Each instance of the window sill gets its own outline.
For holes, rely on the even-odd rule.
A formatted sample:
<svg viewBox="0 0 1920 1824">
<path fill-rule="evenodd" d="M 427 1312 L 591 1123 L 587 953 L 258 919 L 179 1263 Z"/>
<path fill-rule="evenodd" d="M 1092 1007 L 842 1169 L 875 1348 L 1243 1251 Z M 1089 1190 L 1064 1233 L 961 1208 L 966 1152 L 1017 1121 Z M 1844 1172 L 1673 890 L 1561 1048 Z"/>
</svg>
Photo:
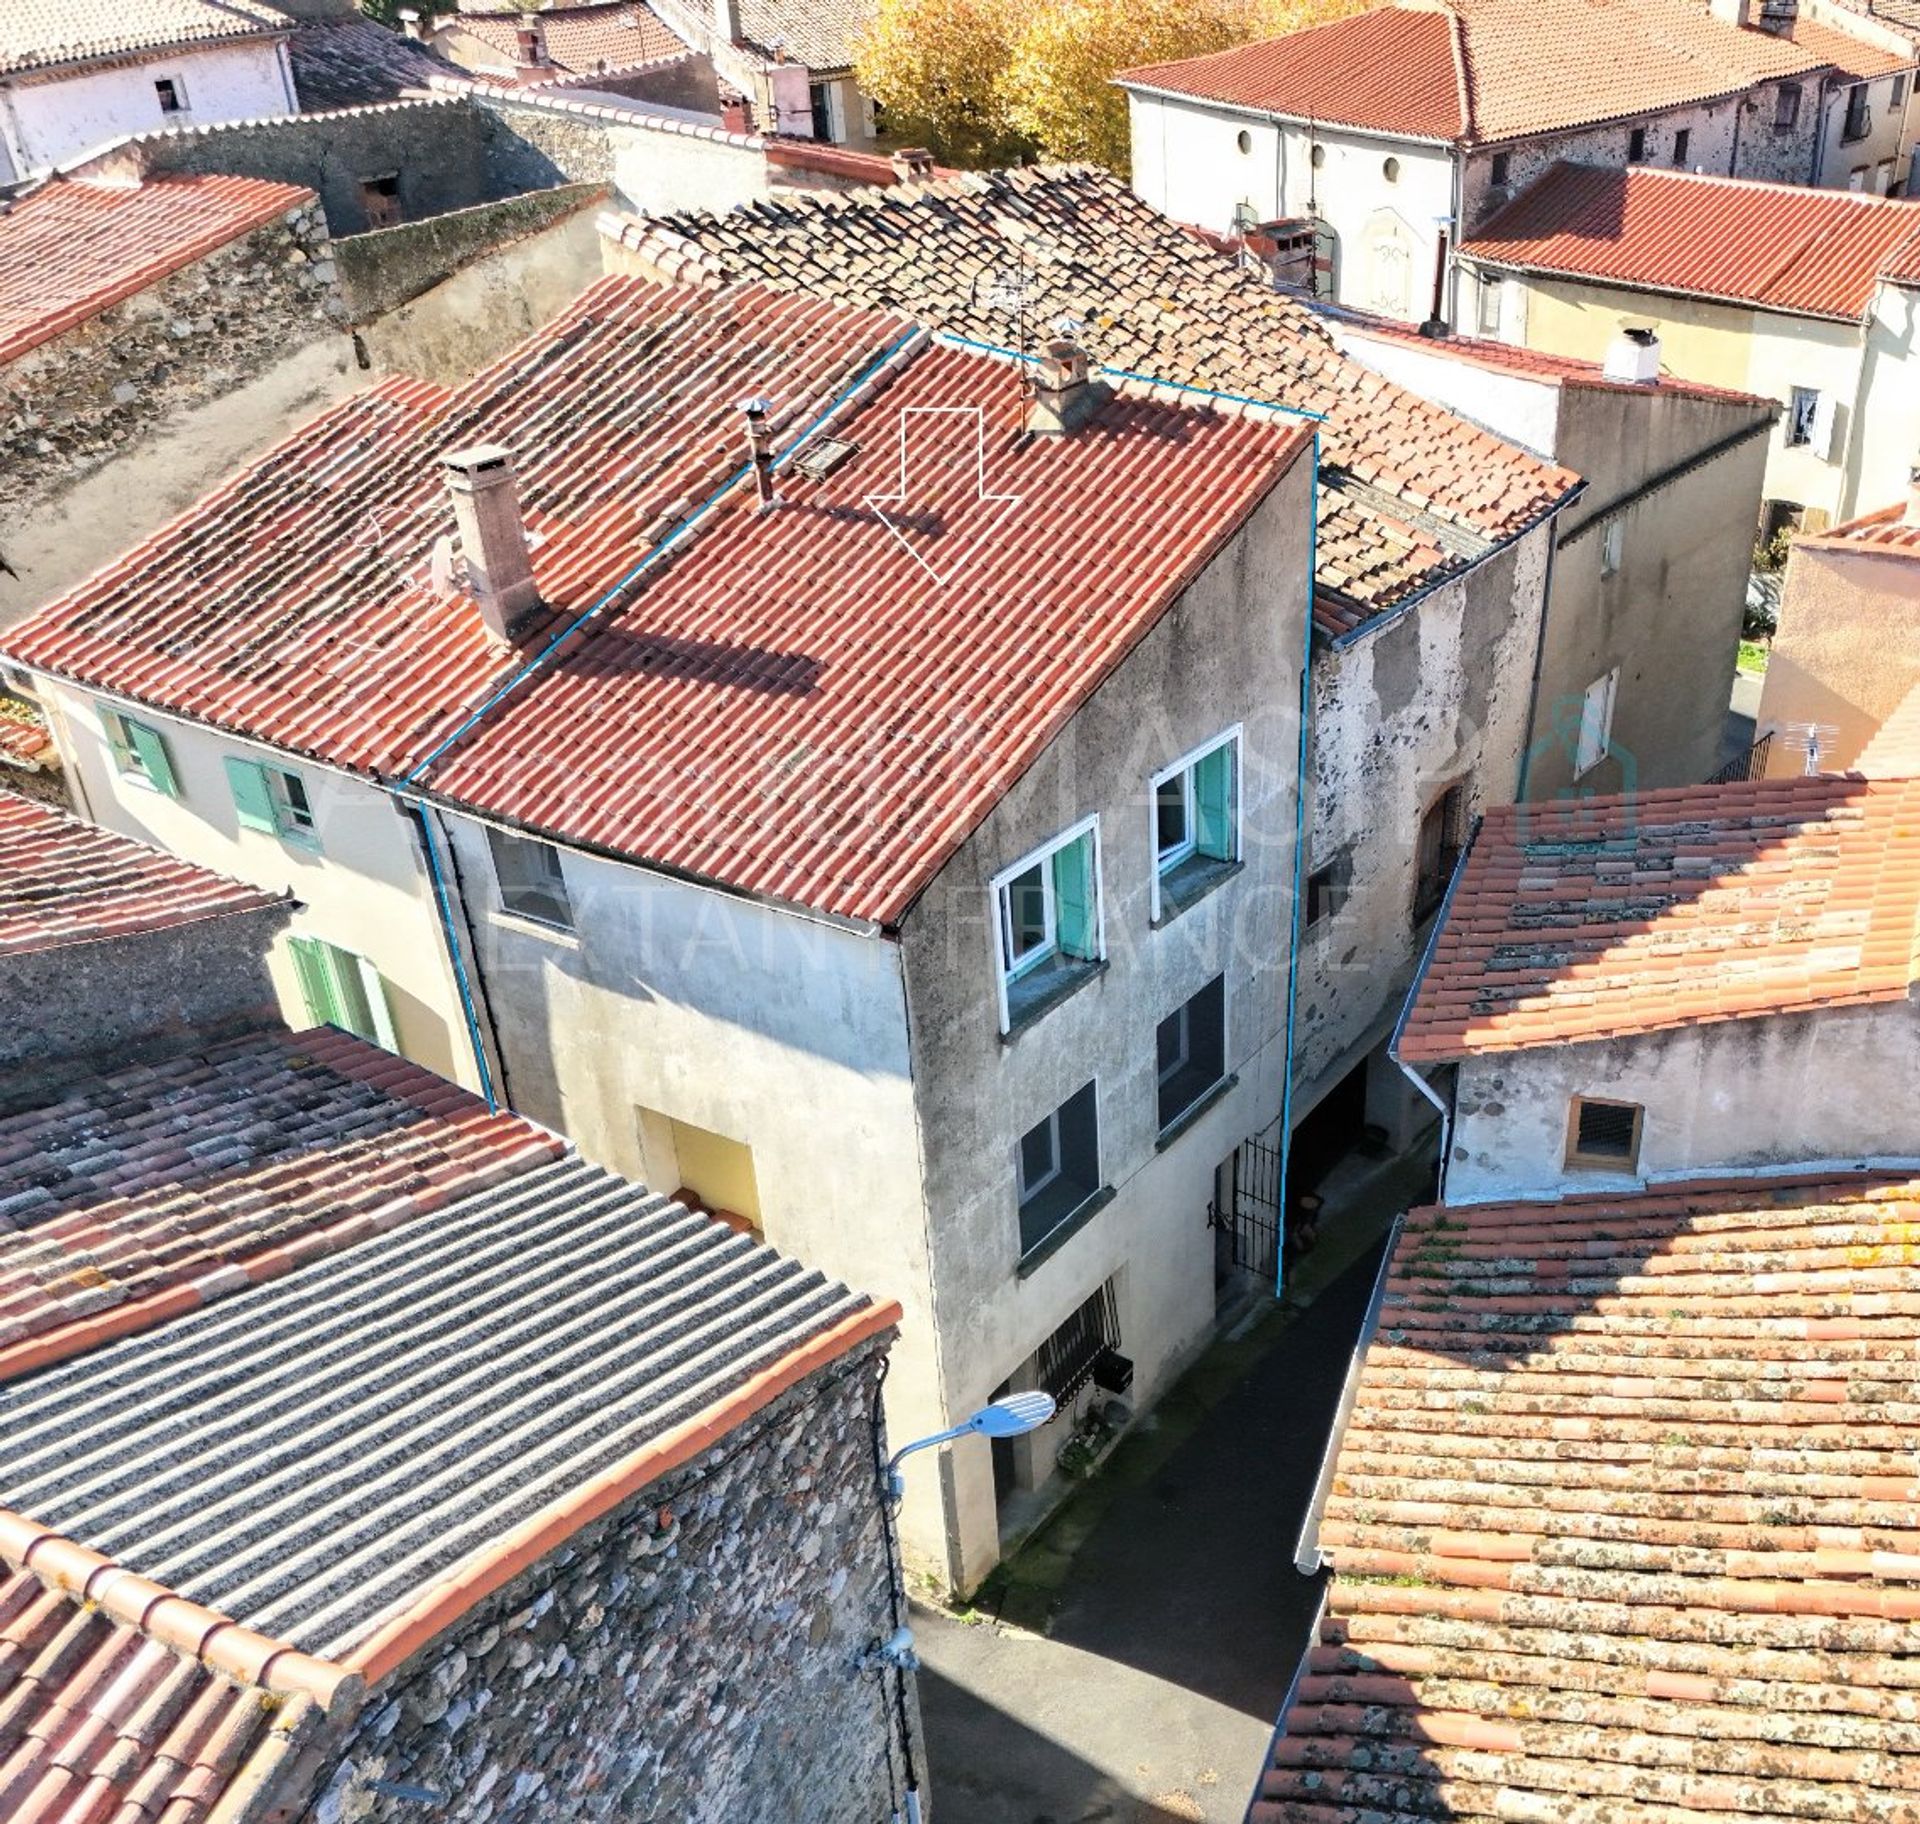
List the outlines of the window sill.
<svg viewBox="0 0 1920 1824">
<path fill-rule="evenodd" d="M 1185 862 L 1161 878 L 1159 886 L 1160 910 L 1152 922 L 1154 929 L 1161 928 L 1223 885 L 1242 871 L 1245 864 L 1241 861 L 1224 861 L 1203 858 Z"/>
<path fill-rule="evenodd" d="M 1015 1275 L 1022 1280 L 1029 1276 L 1115 1198 L 1116 1192 L 1113 1186 L 1105 1185 L 1092 1193 L 1058 1222 L 1037 1242 L 1020 1256 Z"/>
<path fill-rule="evenodd" d="M 559 948 L 576 951 L 581 948 L 580 938 L 575 931 L 521 914 L 495 908 L 488 913 L 489 923 L 500 929 L 541 939 Z"/>
<path fill-rule="evenodd" d="M 1072 959 L 1038 969 L 1018 982 L 1008 985 L 1008 1026 L 1001 1036 L 1003 1044 L 1011 1041 L 1087 983 L 1104 974 L 1109 966 L 1106 958 L 1095 960 Z"/>
<path fill-rule="evenodd" d="M 1160 1131 L 1155 1143 L 1156 1151 L 1164 1151 L 1237 1086 L 1239 1081 L 1237 1073 L 1230 1073 L 1205 1091 Z"/>
</svg>

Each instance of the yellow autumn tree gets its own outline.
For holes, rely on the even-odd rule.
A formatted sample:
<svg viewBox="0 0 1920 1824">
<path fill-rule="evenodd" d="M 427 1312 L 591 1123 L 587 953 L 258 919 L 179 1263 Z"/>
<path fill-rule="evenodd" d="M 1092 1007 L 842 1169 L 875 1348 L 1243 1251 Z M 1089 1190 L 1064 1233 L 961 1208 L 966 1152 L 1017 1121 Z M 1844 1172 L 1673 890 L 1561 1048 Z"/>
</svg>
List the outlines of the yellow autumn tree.
<svg viewBox="0 0 1920 1824">
<path fill-rule="evenodd" d="M 1013 0 L 878 0 L 856 49 L 855 73 L 859 87 L 885 110 L 887 133 L 896 144 L 926 144 L 942 162 L 975 168 L 1015 162 L 1030 152 L 1007 115 L 1003 84 L 1016 32 Z"/>
</svg>

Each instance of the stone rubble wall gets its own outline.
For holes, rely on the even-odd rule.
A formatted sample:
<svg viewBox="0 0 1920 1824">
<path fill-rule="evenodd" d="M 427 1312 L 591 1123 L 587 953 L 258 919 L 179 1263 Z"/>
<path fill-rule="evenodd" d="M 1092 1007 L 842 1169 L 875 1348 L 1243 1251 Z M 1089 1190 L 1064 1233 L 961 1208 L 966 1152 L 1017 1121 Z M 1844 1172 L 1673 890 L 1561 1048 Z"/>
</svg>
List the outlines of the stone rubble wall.
<svg viewBox="0 0 1920 1824">
<path fill-rule="evenodd" d="M 339 1762 L 304 1816 L 315 1824 L 410 1824 L 424 1816 L 470 1824 L 570 1824 L 595 1818 L 657 1824 L 886 1824 L 899 1761 L 890 1727 L 891 1689 L 860 1657 L 893 1631 L 872 1424 L 884 1336 L 800 1383 L 694 1463 L 652 1485 L 508 1584 L 370 1695 Z M 910 1708 L 916 1756 L 920 1756 L 918 1709 Z"/>
<path fill-rule="evenodd" d="M 313 202 L 207 256 L 0 367 L 0 525 L 16 520 L 161 428 L 182 411 L 233 391 L 297 348 L 337 333 L 336 273 L 321 207 Z"/>
</svg>

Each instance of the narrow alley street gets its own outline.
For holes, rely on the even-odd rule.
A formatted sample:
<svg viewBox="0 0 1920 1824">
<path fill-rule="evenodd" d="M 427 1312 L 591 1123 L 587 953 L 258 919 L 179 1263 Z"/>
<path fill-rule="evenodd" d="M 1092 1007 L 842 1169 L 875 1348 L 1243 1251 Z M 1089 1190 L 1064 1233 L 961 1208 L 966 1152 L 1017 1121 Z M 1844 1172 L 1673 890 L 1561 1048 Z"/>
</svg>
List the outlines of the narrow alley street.
<svg viewBox="0 0 1920 1824">
<path fill-rule="evenodd" d="M 1319 1582 L 1298 1576 L 1291 1561 L 1341 1387 L 1380 1261 L 1380 1234 L 1300 1312 L 1274 1308 L 1240 1336 L 1219 1343 L 1064 1512 L 1014 1559 L 1006 1584 L 983 1595 L 981 1611 L 964 1620 L 925 1606 L 915 1609 L 935 1815 L 946 1824 L 1239 1824 L 1316 1608 Z"/>
</svg>

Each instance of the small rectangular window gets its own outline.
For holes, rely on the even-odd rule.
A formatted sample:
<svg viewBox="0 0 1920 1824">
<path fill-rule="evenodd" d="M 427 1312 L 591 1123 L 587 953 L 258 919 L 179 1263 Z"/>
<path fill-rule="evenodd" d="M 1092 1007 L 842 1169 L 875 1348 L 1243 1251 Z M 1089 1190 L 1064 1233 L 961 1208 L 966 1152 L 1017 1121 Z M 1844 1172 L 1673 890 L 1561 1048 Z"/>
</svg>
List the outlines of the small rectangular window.
<svg viewBox="0 0 1920 1824">
<path fill-rule="evenodd" d="M 1053 1396 L 1057 1404 L 1064 1409 L 1092 1379 L 1104 1360 L 1119 1349 L 1122 1341 L 1113 1279 L 1109 1279 L 1042 1343 L 1034 1358 L 1036 1385 Z"/>
<path fill-rule="evenodd" d="M 1152 916 L 1157 919 L 1169 903 L 1177 907 L 1213 881 L 1239 857 L 1239 730 L 1235 730 L 1151 778 L 1150 797 L 1155 869 Z"/>
<path fill-rule="evenodd" d="M 1224 975 L 1213 979 L 1159 1024 L 1156 1033 L 1156 1071 L 1159 1127 L 1163 1131 L 1225 1078 Z"/>
<path fill-rule="evenodd" d="M 1801 101 L 1801 86 L 1797 83 L 1782 83 L 1777 92 L 1774 119 L 1775 131 L 1792 131 L 1797 127 Z"/>
<path fill-rule="evenodd" d="M 1616 515 L 1607 521 L 1602 531 L 1601 546 L 1601 577 L 1610 577 L 1618 573 L 1622 565 L 1624 554 L 1624 516 Z"/>
<path fill-rule="evenodd" d="M 1690 129 L 1682 129 L 1676 130 L 1673 146 L 1673 163 L 1676 168 L 1685 169 L 1688 163 L 1690 147 Z"/>
<path fill-rule="evenodd" d="M 369 230 L 397 225 L 402 219 L 399 172 L 390 172 L 363 179 L 360 184 L 362 205 Z"/>
<path fill-rule="evenodd" d="M 165 116 L 187 111 L 183 84 L 176 78 L 155 80 L 154 87 L 160 111 Z"/>
<path fill-rule="evenodd" d="M 1583 775 L 1599 764 L 1610 751 L 1612 722 L 1619 673 L 1616 667 L 1591 684 L 1583 694 L 1576 758 L 1576 776 Z"/>
<path fill-rule="evenodd" d="M 1632 1103 L 1576 1097 L 1571 1104 L 1566 1162 L 1570 1167 L 1629 1172 L 1635 1169 L 1642 1135 L 1643 1106 Z"/>
<path fill-rule="evenodd" d="M 1001 1031 L 1009 1031 L 1015 1018 L 1032 1009 L 1067 980 L 1075 979 L 1103 955 L 1099 894 L 1097 827 L 1091 820 L 997 877 L 992 887 L 996 942 L 1000 971 Z"/>
<path fill-rule="evenodd" d="M 564 930 L 573 930 L 571 906 L 560 852 L 554 844 L 489 827 L 487 834 L 502 907 L 510 914 Z"/>
<path fill-rule="evenodd" d="M 310 1025 L 331 1025 L 391 1051 L 398 1052 L 384 982 L 367 958 L 323 940 L 295 935 L 288 942 Z"/>
<path fill-rule="evenodd" d="M 116 768 L 122 776 L 147 786 L 169 797 L 178 797 L 180 793 L 167 742 L 158 731 L 117 711 L 101 710 L 102 723 Z"/>
<path fill-rule="evenodd" d="M 1510 155 L 1506 153 L 1498 153 L 1491 158 L 1490 181 L 1493 186 L 1505 188 L 1509 180 L 1510 168 Z"/>
<path fill-rule="evenodd" d="M 1481 276 L 1478 287 L 1476 328 L 1480 336 L 1497 337 L 1501 327 L 1502 313 L 1503 281 L 1495 276 L 1487 274 Z"/>
<path fill-rule="evenodd" d="M 1020 1138 L 1017 1154 L 1020 1244 L 1023 1257 L 1084 1205 L 1101 1187 L 1098 1147 L 1097 1095 L 1095 1082 L 1088 1083 Z"/>
<path fill-rule="evenodd" d="M 301 846 L 318 847 L 317 820 L 302 777 L 291 771 L 228 755 L 224 761 L 240 827 L 265 832 Z"/>
<path fill-rule="evenodd" d="M 1795 386 L 1791 390 L 1789 408 L 1784 428 L 1785 447 L 1807 447 L 1813 443 L 1816 423 L 1819 413 L 1821 395 L 1817 389 Z"/>
<path fill-rule="evenodd" d="M 1350 858 L 1344 854 L 1334 861 L 1312 871 L 1307 878 L 1304 917 L 1305 928 L 1312 929 L 1338 914 L 1347 901 L 1351 870 Z"/>
<path fill-rule="evenodd" d="M 1464 840 L 1465 787 L 1457 783 L 1439 796 L 1423 816 L 1417 838 L 1415 859 L 1416 869 L 1413 914 L 1416 924 L 1437 909 L 1445 895 Z"/>
<path fill-rule="evenodd" d="M 1908 75 L 1900 72 L 1893 77 L 1890 94 L 1890 107 L 1897 109 L 1903 107 L 1907 98 Z"/>
<path fill-rule="evenodd" d="M 1645 161 L 1647 133 L 1645 127 L 1635 127 L 1629 131 L 1627 153 L 1627 163 L 1636 164 Z"/>
<path fill-rule="evenodd" d="M 1850 143 L 1866 137 L 1871 128 L 1871 112 L 1869 104 L 1869 86 L 1865 83 L 1857 83 L 1848 89 L 1842 132 L 1843 143 Z"/>
</svg>

